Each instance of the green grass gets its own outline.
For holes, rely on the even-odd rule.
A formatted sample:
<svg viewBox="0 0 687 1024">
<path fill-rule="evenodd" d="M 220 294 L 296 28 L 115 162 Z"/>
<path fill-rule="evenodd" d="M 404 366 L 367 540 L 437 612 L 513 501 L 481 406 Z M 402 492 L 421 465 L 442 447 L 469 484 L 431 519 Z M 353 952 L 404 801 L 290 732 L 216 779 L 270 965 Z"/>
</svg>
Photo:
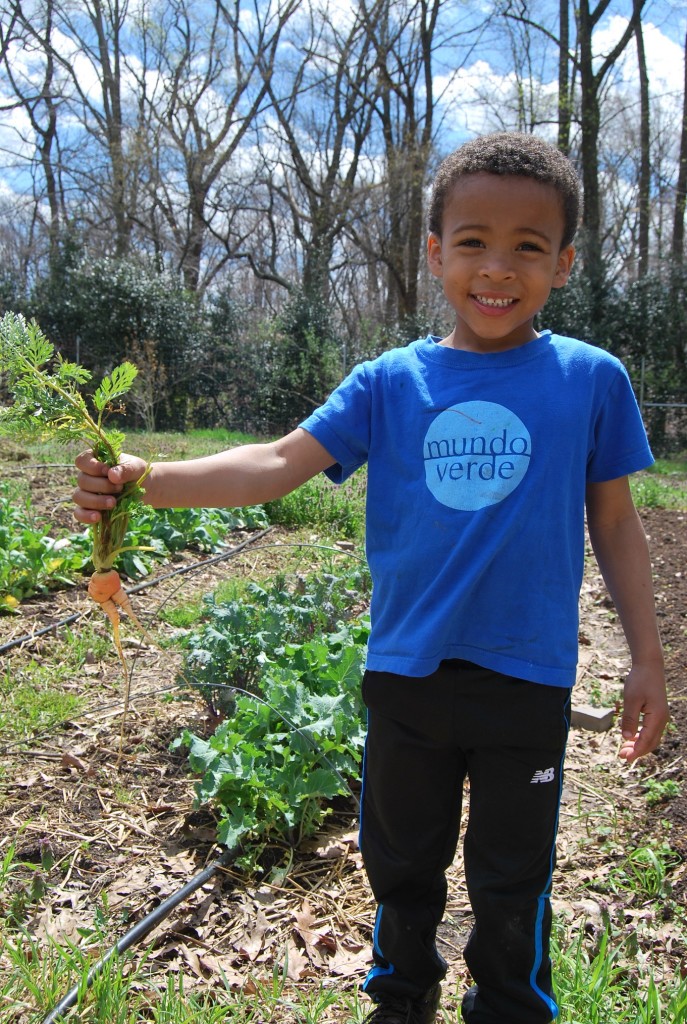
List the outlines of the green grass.
<svg viewBox="0 0 687 1024">
<path fill-rule="evenodd" d="M 672 1024 L 683 1024 L 687 1016 L 687 979 L 665 973 L 660 964 L 645 956 L 637 956 L 636 937 L 630 929 L 624 934 L 612 934 L 608 929 L 590 943 L 583 929 L 579 929 L 575 938 L 560 929 L 554 947 L 554 975 L 560 1011 L 559 1024 Z"/>
<path fill-rule="evenodd" d="M 687 455 L 683 455 L 670 458 L 657 458 L 653 466 L 647 472 L 665 476 L 681 476 L 687 480 Z"/>
<path fill-rule="evenodd" d="M 249 979 L 245 991 L 235 991 L 229 978 L 219 978 L 208 992 L 188 991 L 183 970 L 161 978 L 153 973 L 146 949 L 138 949 L 111 960 L 88 992 L 83 984 L 77 1007 L 68 1014 L 67 1020 L 87 1024 L 140 1024 L 141 1020 L 169 1024 L 262 1024 L 267 1021 L 283 1024 L 352 1024 L 362 1020 L 370 1005 L 355 992 L 315 982 L 296 986 L 287 981 L 285 961 L 268 979 Z M 554 944 L 554 969 L 561 1024 L 684 1024 L 687 1012 L 687 980 L 664 973 L 660 964 L 644 957 L 637 958 L 632 939 L 606 931 L 590 939 L 581 928 L 570 936 L 561 926 Z M 44 1017 L 86 973 L 96 954 L 73 946 L 37 943 L 25 932 L 6 937 L 0 950 L 2 969 L 0 976 L 0 1002 L 3 1024 L 35 1019 L 36 1010 Z M 456 1024 L 461 994 L 445 987 L 443 1004 L 438 1017 L 439 1024 Z"/>
<path fill-rule="evenodd" d="M 630 478 L 630 485 L 635 504 L 639 508 L 687 509 L 687 486 L 684 481 L 679 482 L 665 477 L 659 477 L 643 474 L 639 474 Z"/>
<path fill-rule="evenodd" d="M 679 509 L 687 509 L 687 460 L 683 457 L 657 459 L 653 466 L 646 470 L 630 477 L 630 484 L 635 504 L 640 507 Z"/>
<path fill-rule="evenodd" d="M 8 661 L 0 676 L 0 748 L 26 742 L 37 736 L 51 731 L 77 713 L 85 704 L 83 685 L 76 682 L 85 663 L 89 660 L 96 660 L 111 655 L 111 639 L 89 626 L 82 626 L 78 632 L 66 631 L 63 639 L 55 641 L 46 660 L 34 658 Z"/>
<path fill-rule="evenodd" d="M 146 458 L 186 459 L 215 453 L 223 449 L 260 440 L 254 436 L 222 429 L 210 430 L 192 430 L 185 432 L 150 432 L 126 430 L 125 451 Z M 69 464 L 84 447 L 84 443 L 74 442 L 65 445 L 47 442 L 16 442 L 0 437 L 0 461 L 4 458 L 21 466 L 22 461 L 40 464 Z"/>
<path fill-rule="evenodd" d="M 321 475 L 307 482 L 290 494 L 265 505 L 266 512 L 273 523 L 293 528 L 309 527 L 346 539 L 361 539 L 364 533 L 365 515 L 365 491 L 366 477 L 364 471 L 360 471 L 342 485 L 333 484 Z"/>
</svg>

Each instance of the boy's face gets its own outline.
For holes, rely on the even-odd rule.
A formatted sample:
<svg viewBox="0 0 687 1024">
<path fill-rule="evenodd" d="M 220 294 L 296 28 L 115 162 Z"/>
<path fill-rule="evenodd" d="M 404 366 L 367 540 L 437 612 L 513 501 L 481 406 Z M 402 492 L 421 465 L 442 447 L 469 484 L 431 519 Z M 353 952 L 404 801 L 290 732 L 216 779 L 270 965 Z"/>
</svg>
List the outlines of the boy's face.
<svg viewBox="0 0 687 1024">
<path fill-rule="evenodd" d="M 561 197 L 553 186 L 524 177 L 479 173 L 462 177 L 449 195 L 444 209 L 441 236 L 431 234 L 428 243 L 428 259 L 431 272 L 442 280 L 444 292 L 457 317 L 455 330 L 442 344 L 462 349 L 485 353 L 505 350 L 523 345 L 537 337 L 532 320 L 546 302 L 552 288 L 561 287 L 567 282 L 574 257 L 572 245 L 561 249 L 564 221 Z"/>
</svg>

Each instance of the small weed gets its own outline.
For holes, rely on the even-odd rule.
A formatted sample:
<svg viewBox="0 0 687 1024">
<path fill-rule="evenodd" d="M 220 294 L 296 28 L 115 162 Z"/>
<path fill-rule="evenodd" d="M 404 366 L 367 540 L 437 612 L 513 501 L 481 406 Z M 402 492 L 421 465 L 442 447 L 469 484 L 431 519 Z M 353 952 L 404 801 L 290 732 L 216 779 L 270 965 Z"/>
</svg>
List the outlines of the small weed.
<svg viewBox="0 0 687 1024">
<path fill-rule="evenodd" d="M 611 688 L 600 680 L 596 678 L 592 678 L 586 681 L 586 685 L 588 689 L 589 702 L 593 707 L 600 708 L 610 708 L 615 706 L 618 694 L 615 687 Z"/>
<path fill-rule="evenodd" d="M 687 1007 L 687 979 L 671 977 L 656 981 L 660 974 L 647 959 L 637 957 L 632 938 L 613 935 L 606 929 L 590 951 L 587 947 L 583 929 L 566 949 L 566 936 L 559 926 L 552 945 L 557 997 L 560 1008 L 559 1024 L 642 1024 L 683 1024 Z"/>
<path fill-rule="evenodd" d="M 613 893 L 635 892 L 645 899 L 659 899 L 670 895 L 671 887 L 668 873 L 681 861 L 679 856 L 666 842 L 656 846 L 644 846 L 632 851 L 616 866 L 611 869 L 608 876 L 608 887 Z"/>
<path fill-rule="evenodd" d="M 645 798 L 648 805 L 653 806 L 663 803 L 678 796 L 681 791 L 681 787 L 679 783 L 674 780 L 669 780 L 647 779 L 644 783 Z"/>
</svg>

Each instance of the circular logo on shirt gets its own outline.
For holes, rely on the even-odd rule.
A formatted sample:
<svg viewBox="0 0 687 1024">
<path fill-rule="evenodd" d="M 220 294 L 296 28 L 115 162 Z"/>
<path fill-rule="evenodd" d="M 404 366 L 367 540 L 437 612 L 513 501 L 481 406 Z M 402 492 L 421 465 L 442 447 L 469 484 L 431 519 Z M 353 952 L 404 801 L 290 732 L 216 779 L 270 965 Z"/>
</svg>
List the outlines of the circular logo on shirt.
<svg viewBox="0 0 687 1024">
<path fill-rule="evenodd" d="M 528 470 L 531 456 L 531 440 L 529 432 L 517 415 L 501 405 L 488 402 L 474 401 L 459 404 L 441 412 L 434 420 L 426 434 L 423 451 L 427 485 L 436 499 L 445 505 L 458 510 L 475 511 L 500 502 L 517 488 Z"/>
</svg>

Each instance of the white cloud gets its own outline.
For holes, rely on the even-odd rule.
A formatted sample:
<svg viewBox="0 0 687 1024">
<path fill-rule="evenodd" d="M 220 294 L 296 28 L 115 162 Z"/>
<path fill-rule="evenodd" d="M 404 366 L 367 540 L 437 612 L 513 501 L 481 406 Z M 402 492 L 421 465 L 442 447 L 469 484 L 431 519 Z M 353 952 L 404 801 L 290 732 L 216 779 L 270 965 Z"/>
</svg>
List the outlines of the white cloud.
<svg viewBox="0 0 687 1024">
<path fill-rule="evenodd" d="M 532 105 L 538 121 L 544 122 L 554 116 L 557 91 L 557 83 L 521 79 L 513 72 L 501 73 L 486 60 L 480 59 L 468 67 L 463 67 L 450 76 L 437 77 L 434 82 L 434 92 L 441 102 L 444 130 L 462 139 L 504 127 L 513 127 L 517 109 L 518 93 L 522 89 L 533 97 Z"/>
<path fill-rule="evenodd" d="M 684 82 L 684 56 L 682 47 L 672 40 L 653 23 L 649 22 L 643 24 L 644 43 L 651 94 L 655 96 L 673 95 L 681 96 Z M 611 51 L 627 27 L 628 19 L 618 15 L 613 15 L 596 32 L 594 38 L 594 50 L 600 59 Z M 638 86 L 639 75 L 636 48 L 633 38 L 628 44 L 616 65 L 616 69 L 623 82 L 630 86 Z"/>
</svg>

